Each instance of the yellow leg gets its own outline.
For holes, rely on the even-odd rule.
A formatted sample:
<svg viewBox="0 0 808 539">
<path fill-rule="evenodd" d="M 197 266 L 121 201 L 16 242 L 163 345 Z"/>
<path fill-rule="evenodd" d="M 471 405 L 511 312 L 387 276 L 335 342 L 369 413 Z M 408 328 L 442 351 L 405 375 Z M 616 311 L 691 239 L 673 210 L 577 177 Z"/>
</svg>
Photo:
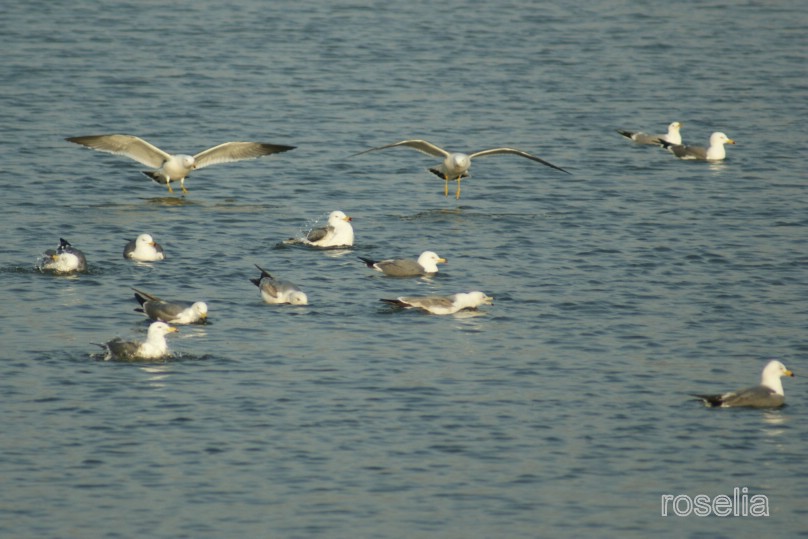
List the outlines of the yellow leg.
<svg viewBox="0 0 808 539">
<path fill-rule="evenodd" d="M 171 186 L 169 181 L 168 180 L 166 184 L 169 193 L 173 193 L 173 190 Z"/>
<path fill-rule="evenodd" d="M 447 196 L 448 196 L 448 187 L 449 179 L 447 176 L 445 179 L 445 188 L 444 195 Z"/>
<path fill-rule="evenodd" d="M 456 199 L 458 199 L 460 198 L 461 186 L 460 188 L 461 179 L 459 176 L 457 179 L 457 186 L 456 195 Z"/>
</svg>

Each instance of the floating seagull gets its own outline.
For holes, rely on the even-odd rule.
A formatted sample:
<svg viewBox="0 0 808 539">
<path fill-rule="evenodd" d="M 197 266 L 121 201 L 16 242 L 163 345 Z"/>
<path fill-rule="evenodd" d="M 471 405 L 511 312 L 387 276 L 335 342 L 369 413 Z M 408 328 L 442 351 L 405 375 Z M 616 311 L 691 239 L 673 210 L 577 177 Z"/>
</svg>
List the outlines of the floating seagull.
<svg viewBox="0 0 808 539">
<path fill-rule="evenodd" d="M 71 137 L 65 140 L 93 149 L 128 157 L 157 170 L 142 172 L 156 182 L 167 186 L 169 192 L 173 193 L 170 182 L 179 181 L 183 194 L 188 192 L 184 185 L 184 181 L 191 171 L 217 164 L 257 158 L 262 156 L 291 150 L 296 147 L 291 146 L 253 142 L 226 142 L 198 153 L 193 156 L 181 154 L 171 155 L 142 139 L 135 136 L 119 134 Z"/>
<path fill-rule="evenodd" d="M 656 135 L 650 135 L 643 132 L 634 132 L 622 130 L 617 130 L 618 133 L 638 144 L 649 145 L 661 145 L 661 140 L 673 144 L 681 144 L 682 140 L 680 130 L 683 124 L 677 121 L 668 124 L 668 130 L 666 134 Z"/>
<path fill-rule="evenodd" d="M 138 342 L 126 341 L 120 338 L 116 338 L 104 344 L 97 344 L 108 351 L 104 360 L 116 359 L 128 361 L 137 360 L 154 360 L 161 359 L 168 355 L 168 346 L 165 338 L 166 334 L 179 331 L 177 329 L 163 322 L 158 321 L 152 323 L 149 327 L 146 341 L 142 342 Z"/>
<path fill-rule="evenodd" d="M 184 302 L 172 302 L 166 301 L 158 297 L 136 289 L 132 288 L 135 292 L 134 296 L 141 306 L 134 311 L 143 313 L 148 317 L 154 320 L 177 324 L 188 324 L 203 323 L 207 320 L 208 308 L 206 302 L 196 302 L 192 304 Z"/>
<path fill-rule="evenodd" d="M 308 305 L 307 296 L 295 285 L 289 282 L 275 279 L 265 270 L 256 264 L 256 266 L 261 272 L 261 277 L 249 280 L 259 288 L 262 297 L 266 303 L 274 304 Z"/>
<path fill-rule="evenodd" d="M 45 251 L 37 266 L 42 271 L 51 271 L 57 273 L 63 273 L 82 272 L 87 270 L 87 265 L 86 258 L 83 252 L 73 247 L 67 240 L 60 238 L 60 244 L 55 250 L 49 249 Z"/>
<path fill-rule="evenodd" d="M 408 146 L 431 156 L 443 158 L 443 162 L 436 167 L 428 169 L 429 171 L 445 180 L 445 196 L 448 196 L 448 185 L 450 180 L 457 180 L 456 200 L 460 198 L 460 183 L 461 179 L 469 176 L 468 172 L 473 158 L 501 154 L 512 154 L 524 157 L 569 174 L 566 170 L 521 150 L 512 148 L 496 148 L 484 150 L 468 154 L 458 152 L 451 153 L 425 140 L 413 139 L 415 140 L 406 140 L 383 146 L 368 149 L 353 155 L 359 155 L 369 152 L 399 146 Z"/>
<path fill-rule="evenodd" d="M 679 144 L 672 144 L 660 139 L 660 144 L 671 151 L 676 157 L 686 160 L 700 160 L 717 161 L 725 159 L 726 154 L 724 144 L 735 144 L 735 141 L 729 138 L 723 132 L 714 132 L 711 136 L 709 142 L 709 148 L 697 147 Z"/>
<path fill-rule="evenodd" d="M 440 257 L 435 253 L 431 251 L 426 251 L 421 254 L 417 260 L 407 259 L 389 259 L 378 261 L 362 257 L 357 257 L 361 260 L 370 268 L 392 277 L 412 277 L 438 273 L 438 263 L 447 263 L 446 259 Z"/>
<path fill-rule="evenodd" d="M 341 211 L 337 210 L 330 213 L 326 226 L 312 229 L 303 240 L 303 244 L 319 247 L 343 247 L 352 246 L 354 241 L 354 232 L 351 224 L 352 218 L 348 216 Z"/>
<path fill-rule="evenodd" d="M 149 262 L 162 260 L 165 258 L 162 246 L 155 242 L 151 235 L 147 234 L 141 234 L 134 240 L 130 240 L 126 245 L 123 252 L 124 258 L 144 262 Z"/>
<path fill-rule="evenodd" d="M 382 299 L 379 300 L 397 306 L 405 308 L 418 308 L 432 314 L 441 315 L 453 314 L 461 310 L 468 309 L 475 309 L 480 305 L 493 303 L 493 298 L 486 295 L 483 292 L 477 291 L 466 293 L 459 293 L 448 296 L 424 296 L 420 297 L 406 296 L 402 296 L 395 299 Z"/>
<path fill-rule="evenodd" d="M 708 395 L 694 394 L 693 396 L 703 400 L 707 407 L 741 407 L 764 408 L 774 408 L 782 406 L 785 400 L 781 377 L 785 376 L 794 377 L 793 372 L 787 369 L 780 361 L 772 360 L 763 368 L 760 385 L 736 391 L 720 394 Z"/>
</svg>

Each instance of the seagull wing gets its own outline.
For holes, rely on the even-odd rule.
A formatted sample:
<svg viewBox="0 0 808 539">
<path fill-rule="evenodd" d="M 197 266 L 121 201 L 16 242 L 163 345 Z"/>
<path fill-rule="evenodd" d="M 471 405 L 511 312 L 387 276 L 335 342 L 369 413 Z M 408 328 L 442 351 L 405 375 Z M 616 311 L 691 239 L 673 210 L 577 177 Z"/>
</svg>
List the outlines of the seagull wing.
<svg viewBox="0 0 808 539">
<path fill-rule="evenodd" d="M 479 151 L 471 154 L 468 156 L 472 159 L 476 157 L 482 157 L 490 155 L 505 154 L 512 154 L 521 156 L 543 164 L 560 171 L 570 174 L 569 172 L 562 168 L 552 164 L 544 160 L 533 155 L 518 149 L 502 147 L 504 148 L 496 148 Z"/>
<path fill-rule="evenodd" d="M 427 141 L 419 139 L 414 139 L 410 140 L 406 140 L 383 146 L 373 148 L 351 155 L 353 156 L 360 155 L 372 151 L 384 149 L 399 146 L 408 146 L 428 155 L 439 157 L 446 157 L 451 154 L 447 151 Z"/>
<path fill-rule="evenodd" d="M 327 236 L 329 232 L 333 231 L 333 227 L 327 226 L 312 229 L 307 235 L 306 238 L 309 242 L 315 242 L 323 240 Z"/>
<path fill-rule="evenodd" d="M 147 301 L 152 301 L 156 302 L 163 301 L 158 297 L 153 295 L 134 288 L 130 287 L 135 293 L 135 297 L 138 302 L 142 305 Z"/>
<path fill-rule="evenodd" d="M 144 140 L 135 136 L 119 134 L 84 136 L 67 138 L 66 140 L 93 149 L 118 155 L 123 155 L 151 168 L 158 168 L 172 156 Z"/>
<path fill-rule="evenodd" d="M 216 164 L 232 162 L 257 158 L 266 155 L 288 151 L 296 147 L 291 146 L 250 142 L 227 142 L 197 153 L 194 157 L 196 164 L 196 168 L 202 168 Z"/>
</svg>

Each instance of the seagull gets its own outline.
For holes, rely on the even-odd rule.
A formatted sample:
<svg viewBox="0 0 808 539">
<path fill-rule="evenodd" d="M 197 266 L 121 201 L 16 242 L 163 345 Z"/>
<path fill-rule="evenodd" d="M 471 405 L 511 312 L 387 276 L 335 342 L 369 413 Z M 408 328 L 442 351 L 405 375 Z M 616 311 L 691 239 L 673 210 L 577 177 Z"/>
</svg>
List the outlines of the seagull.
<svg viewBox="0 0 808 539">
<path fill-rule="evenodd" d="M 208 307 L 205 302 L 196 302 L 192 304 L 183 302 L 169 302 L 158 297 L 136 289 L 132 288 L 135 292 L 134 296 L 140 305 L 140 307 L 135 309 L 135 312 L 141 312 L 151 319 L 176 324 L 186 324 L 203 323 L 207 321 Z"/>
<path fill-rule="evenodd" d="M 87 265 L 86 258 L 83 252 L 73 247 L 67 240 L 60 238 L 60 244 L 55 250 L 51 249 L 46 250 L 39 262 L 38 267 L 41 271 L 52 271 L 56 273 L 63 273 L 82 272 L 87 270 Z"/>
<path fill-rule="evenodd" d="M 794 377 L 793 372 L 787 369 L 780 361 L 772 360 L 763 368 L 760 385 L 736 391 L 721 394 L 705 395 L 697 394 L 691 395 L 702 400 L 707 407 L 741 407 L 764 408 L 775 408 L 784 405 L 785 400 L 781 377 L 785 376 Z"/>
<path fill-rule="evenodd" d="M 193 155 L 169 154 L 137 136 L 120 134 L 71 137 L 65 140 L 97 150 L 128 157 L 142 164 L 157 169 L 152 171 L 143 171 L 143 173 L 159 184 L 165 184 L 169 192 L 173 193 L 170 182 L 179 181 L 183 194 L 188 192 L 184 185 L 184 181 L 191 171 L 216 164 L 252 159 L 266 155 L 288 151 L 296 147 L 291 146 L 253 142 L 226 142 Z"/>
<path fill-rule="evenodd" d="M 440 257 L 435 253 L 431 251 L 424 251 L 417 260 L 407 259 L 389 259 L 378 261 L 362 257 L 357 257 L 361 260 L 370 268 L 392 277 L 412 277 L 438 273 L 437 263 L 447 263 L 445 258 Z"/>
<path fill-rule="evenodd" d="M 673 144 L 681 144 L 682 140 L 680 130 L 683 124 L 677 121 L 668 124 L 668 130 L 666 134 L 656 135 L 650 135 L 643 132 L 634 132 L 622 130 L 617 130 L 618 133 L 638 144 L 651 145 L 661 145 L 661 140 Z"/>
<path fill-rule="evenodd" d="M 443 158 L 443 162 L 436 167 L 427 169 L 446 181 L 444 195 L 448 197 L 448 185 L 450 180 L 457 180 L 456 200 L 460 198 L 460 183 L 461 179 L 468 176 L 468 172 L 473 158 L 500 154 L 513 154 L 527 158 L 568 174 L 570 173 L 559 167 L 521 150 L 512 148 L 494 148 L 467 154 L 458 152 L 451 153 L 425 140 L 413 139 L 368 149 L 353 155 L 359 155 L 369 152 L 399 146 L 408 146 L 428 155 Z"/>
<path fill-rule="evenodd" d="M 467 293 L 458 293 L 448 296 L 424 296 L 420 297 L 406 296 L 402 296 L 395 299 L 381 299 L 380 301 L 403 308 L 418 308 L 432 314 L 441 315 L 453 314 L 461 310 L 468 309 L 475 309 L 479 306 L 484 304 L 488 305 L 493 303 L 493 298 L 479 291 L 475 291 Z"/>
<path fill-rule="evenodd" d="M 277 280 L 265 270 L 256 264 L 256 266 L 261 272 L 261 277 L 249 280 L 258 287 L 265 302 L 271 304 L 279 304 L 306 305 L 308 304 L 307 296 L 295 285 L 286 281 Z"/>
<path fill-rule="evenodd" d="M 130 240 L 126 245 L 123 252 L 124 258 L 144 262 L 149 262 L 162 260 L 165 258 L 162 246 L 155 242 L 151 235 L 147 234 L 141 234 L 134 240 Z"/>
<path fill-rule="evenodd" d="M 725 159 L 726 154 L 724 144 L 735 144 L 735 141 L 727 137 L 727 135 L 721 132 L 713 132 L 710 138 L 708 148 L 690 146 L 679 144 L 672 144 L 660 139 L 660 144 L 671 151 L 676 157 L 686 160 L 696 160 L 719 161 Z"/>
<path fill-rule="evenodd" d="M 351 223 L 352 219 L 340 210 L 330 212 L 326 227 L 313 228 L 303 240 L 303 244 L 319 247 L 339 247 L 352 246 L 354 241 L 354 233 Z"/>
<path fill-rule="evenodd" d="M 126 341 L 120 338 L 116 338 L 104 344 L 97 344 L 108 351 L 104 360 L 116 359 L 129 361 L 136 360 L 153 360 L 162 359 L 168 355 L 168 346 L 165 338 L 166 334 L 179 331 L 174 327 L 162 322 L 158 321 L 152 323 L 149 327 L 146 341 L 142 342 L 138 342 Z"/>
</svg>

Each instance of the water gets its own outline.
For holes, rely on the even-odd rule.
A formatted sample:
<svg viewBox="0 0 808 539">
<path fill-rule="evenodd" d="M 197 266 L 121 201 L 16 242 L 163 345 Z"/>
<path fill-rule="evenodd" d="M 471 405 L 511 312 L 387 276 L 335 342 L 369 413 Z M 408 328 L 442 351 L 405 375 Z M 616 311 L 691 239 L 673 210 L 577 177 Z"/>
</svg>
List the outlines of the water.
<svg viewBox="0 0 808 539">
<path fill-rule="evenodd" d="M 806 144 L 805 8 L 797 2 L 651 3 L 611 0 L 580 6 L 510 2 L 467 5 L 462 3 L 196 2 L 167 9 L 162 3 L 50 2 L 47 12 L 27 2 L 2 7 L 2 62 L 3 244 L 0 254 L 3 422 L 0 458 L 0 535 L 11 537 L 480 537 L 623 536 L 743 537 L 808 535 L 805 400 L 806 230 L 804 157 Z M 197 171 L 188 181 L 189 197 L 171 196 L 141 175 L 136 162 L 75 147 L 63 137 L 106 132 L 136 133 L 168 151 L 193 153 L 223 141 L 243 139 L 297 145 L 292 153 Z M 131 285 L 170 299 L 207 300 L 211 322 L 170 336 L 173 358 L 157 365 L 98 362 L 94 342 L 143 335 L 147 324 L 134 310 Z M 459 151 L 511 144 L 572 171 L 571 177 L 515 156 L 476 160 L 460 200 L 442 197 L 443 184 L 425 170 L 435 160 L 403 147 L 347 158 L 358 150 L 416 136 Z M 775 411 L 706 410 L 687 394 L 755 384 L 766 358 L 782 359 L 799 377 L 785 381 L 788 407 Z M 631 146 L 614 129 L 662 130 L 673 120 L 683 121 L 685 141 L 703 144 L 715 129 L 738 141 L 722 164 L 684 163 L 657 149 Z M 736 486 L 768 497 L 771 517 L 661 517 L 661 495 L 731 494 Z M 474 289 L 496 298 L 481 316 L 443 317 L 391 311 L 377 300 L 402 294 L 450 293 Z M 280 245 L 336 209 L 354 217 L 355 249 L 325 253 Z M 367 270 L 356 257 L 414 256 L 429 248 L 450 260 L 434 280 L 388 280 Z M 300 285 L 311 299 L 307 308 L 265 306 L 251 282 L 256 263 Z M 42 275 L 32 265 L 61 236 L 86 252 L 92 270 L 75 278 Z M 135 266 L 120 257 L 126 239 L 149 231 L 167 249 L 167 261 Z"/>
</svg>

